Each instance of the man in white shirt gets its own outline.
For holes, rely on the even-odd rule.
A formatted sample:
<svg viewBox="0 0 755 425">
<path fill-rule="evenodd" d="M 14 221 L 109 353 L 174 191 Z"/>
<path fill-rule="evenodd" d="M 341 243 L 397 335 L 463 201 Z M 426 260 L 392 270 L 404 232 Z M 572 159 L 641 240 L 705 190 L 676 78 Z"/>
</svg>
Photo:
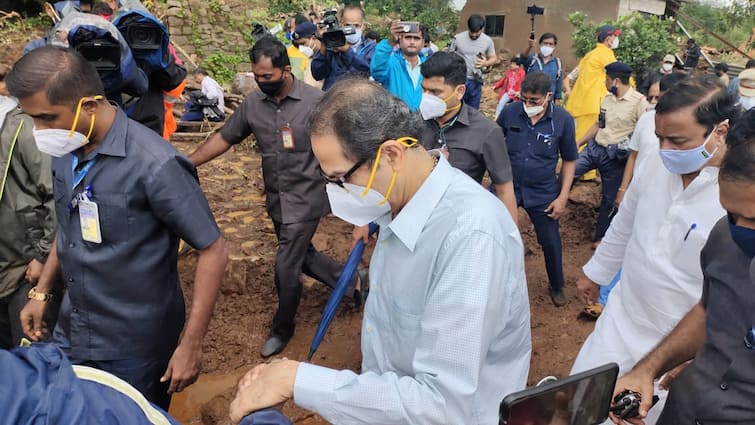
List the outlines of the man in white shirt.
<svg viewBox="0 0 755 425">
<path fill-rule="evenodd" d="M 499 403 L 505 395 L 525 387 L 531 351 L 528 298 L 524 272 L 523 246 L 516 226 L 502 203 L 465 174 L 451 166 L 442 154 L 431 155 L 418 142 L 424 122 L 401 101 L 373 82 L 349 79 L 336 83 L 317 105 L 310 118 L 312 149 L 320 164 L 334 215 L 360 227 L 374 220 L 382 228 L 370 263 L 371 289 L 364 315 L 361 338 L 362 364 L 360 375 L 350 370 L 338 370 L 287 360 L 257 366 L 241 380 L 230 413 L 235 423 L 248 413 L 292 398 L 299 406 L 315 411 L 331 424 L 497 424 Z"/>
<path fill-rule="evenodd" d="M 224 112 L 224 92 L 222 87 L 212 78 L 211 78 L 203 68 L 198 68 L 193 71 L 193 75 L 195 82 L 201 85 L 201 90 L 208 99 L 217 99 L 218 103 L 217 107 L 219 110 Z"/>
<path fill-rule="evenodd" d="M 660 145 L 660 156 L 649 156 L 636 175 L 603 241 L 592 258 L 583 268 L 584 275 L 576 282 L 581 295 L 588 304 L 596 299 L 599 286 L 608 283 L 621 267 L 622 281 L 615 287 L 592 333 L 585 342 L 573 365 L 572 374 L 609 362 L 617 362 L 621 374 L 627 372 L 668 333 L 700 298 L 703 280 L 700 264 L 700 252 L 713 226 L 725 214 L 718 197 L 718 165 L 725 152 L 725 139 L 731 117 L 736 116 L 736 107 L 724 88 L 711 75 L 685 79 L 669 89 L 656 106 L 655 126 Z"/>
</svg>

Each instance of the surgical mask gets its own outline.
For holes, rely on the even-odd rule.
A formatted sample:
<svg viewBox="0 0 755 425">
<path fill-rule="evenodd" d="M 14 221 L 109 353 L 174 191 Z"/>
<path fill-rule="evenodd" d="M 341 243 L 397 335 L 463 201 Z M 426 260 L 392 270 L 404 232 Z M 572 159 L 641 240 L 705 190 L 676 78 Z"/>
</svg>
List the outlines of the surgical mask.
<svg viewBox="0 0 755 425">
<path fill-rule="evenodd" d="M 284 84 L 284 80 L 282 76 L 279 80 L 263 82 L 257 82 L 259 88 L 262 92 L 268 96 L 273 97 L 277 95 L 281 90 Z"/>
<path fill-rule="evenodd" d="M 381 203 L 384 197 L 378 192 L 372 189 L 367 190 L 365 196 L 362 196 L 366 188 L 348 183 L 343 183 L 343 188 L 333 183 L 328 183 L 326 186 L 326 191 L 330 204 L 332 213 L 341 219 L 356 226 L 364 226 L 387 214 L 391 211 L 391 205 L 387 202 Z"/>
<path fill-rule="evenodd" d="M 391 206 L 388 200 L 395 183 L 397 172 L 393 172 L 386 194 L 383 195 L 371 188 L 380 159 L 382 150 L 382 145 L 377 154 L 366 187 L 343 182 L 342 187 L 334 183 L 326 183 L 326 191 L 331 207 L 332 213 L 343 220 L 357 226 L 364 226 L 391 212 Z M 413 138 L 403 137 L 395 140 L 409 149 L 419 142 Z"/>
<path fill-rule="evenodd" d="M 546 96 L 542 103 L 543 104 L 532 106 L 527 106 L 527 104 L 523 102 L 522 104 L 524 109 L 524 111 L 527 115 L 527 116 L 531 118 L 543 112 L 543 111 L 548 100 L 548 96 Z"/>
<path fill-rule="evenodd" d="M 39 130 L 34 127 L 32 131 L 38 150 L 54 157 L 61 157 L 82 147 L 90 142 L 89 138 L 92 134 L 95 122 L 95 115 L 91 116 L 89 129 L 87 135 L 83 135 L 75 130 L 80 114 L 84 98 L 81 98 L 78 103 L 73 125 L 70 130 L 60 129 L 45 129 Z M 96 100 L 100 100 L 104 97 L 98 95 L 93 98 Z"/>
<path fill-rule="evenodd" d="M 314 50 L 308 46 L 304 45 L 300 45 L 299 48 L 300 52 L 305 56 L 308 58 L 311 58 L 314 54 Z"/>
<path fill-rule="evenodd" d="M 619 38 L 617 37 L 615 38 L 614 38 L 611 44 L 611 49 L 617 49 L 619 46 Z"/>
<path fill-rule="evenodd" d="M 730 221 L 729 223 L 729 227 L 732 238 L 742 251 L 750 258 L 755 257 L 755 229 L 752 229 L 736 225 Z"/>
<path fill-rule="evenodd" d="M 355 33 L 347 35 L 346 38 L 347 43 L 354 45 L 360 42 L 362 38 L 362 30 L 360 29 L 355 29 Z"/>
<path fill-rule="evenodd" d="M 656 104 L 652 103 L 651 105 L 650 103 L 646 109 L 646 111 L 648 111 L 655 110 Z"/>
<path fill-rule="evenodd" d="M 548 46 L 541 46 L 540 48 L 540 52 L 544 57 L 548 57 L 549 56 L 553 53 L 554 49 L 554 47 Z"/>
<path fill-rule="evenodd" d="M 667 63 L 663 63 L 662 66 L 662 70 L 665 72 L 671 72 L 673 68 L 673 64 Z"/>
<path fill-rule="evenodd" d="M 435 119 L 443 116 L 447 112 L 461 108 L 461 103 L 458 105 L 448 109 L 446 102 L 454 96 L 455 92 L 452 92 L 447 98 L 443 99 L 428 93 L 424 93 L 423 92 L 419 109 L 423 119 L 426 120 Z"/>
<path fill-rule="evenodd" d="M 700 170 L 710 159 L 717 151 L 718 147 L 709 153 L 705 147 L 715 132 L 716 128 L 714 128 L 705 140 L 703 144 L 695 148 L 686 150 L 680 150 L 662 149 L 659 151 L 663 164 L 670 173 L 682 175 L 689 174 Z"/>
<path fill-rule="evenodd" d="M 740 96 L 740 99 L 739 103 L 743 110 L 747 111 L 754 108 L 755 106 L 755 97 L 745 96 Z"/>
</svg>

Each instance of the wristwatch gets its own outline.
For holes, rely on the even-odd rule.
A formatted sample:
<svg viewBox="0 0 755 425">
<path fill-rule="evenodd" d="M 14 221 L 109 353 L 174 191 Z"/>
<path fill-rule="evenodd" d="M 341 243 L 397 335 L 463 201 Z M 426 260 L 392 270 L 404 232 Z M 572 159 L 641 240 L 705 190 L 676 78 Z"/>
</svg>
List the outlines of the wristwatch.
<svg viewBox="0 0 755 425">
<path fill-rule="evenodd" d="M 30 299 L 36 300 L 44 302 L 48 302 L 52 300 L 54 296 L 51 294 L 45 293 L 41 293 L 36 291 L 36 287 L 32 287 L 29 291 L 27 296 L 29 300 Z"/>
</svg>

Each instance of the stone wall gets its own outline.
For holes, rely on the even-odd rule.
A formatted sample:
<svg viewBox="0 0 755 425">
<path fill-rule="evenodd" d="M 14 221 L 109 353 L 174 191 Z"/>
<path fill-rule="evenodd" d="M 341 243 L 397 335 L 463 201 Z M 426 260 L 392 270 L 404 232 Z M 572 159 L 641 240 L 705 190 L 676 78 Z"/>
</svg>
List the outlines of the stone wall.
<svg viewBox="0 0 755 425">
<path fill-rule="evenodd" d="M 234 67 L 238 71 L 245 71 L 249 70 L 248 59 L 248 50 L 251 46 L 251 30 L 254 22 L 263 22 L 267 15 L 267 10 L 256 1 L 232 0 L 167 0 L 166 4 L 160 4 L 159 15 L 170 31 L 171 40 L 187 52 L 194 62 L 201 63 L 214 53 L 219 52 L 228 55 L 235 55 L 245 59 Z"/>
</svg>

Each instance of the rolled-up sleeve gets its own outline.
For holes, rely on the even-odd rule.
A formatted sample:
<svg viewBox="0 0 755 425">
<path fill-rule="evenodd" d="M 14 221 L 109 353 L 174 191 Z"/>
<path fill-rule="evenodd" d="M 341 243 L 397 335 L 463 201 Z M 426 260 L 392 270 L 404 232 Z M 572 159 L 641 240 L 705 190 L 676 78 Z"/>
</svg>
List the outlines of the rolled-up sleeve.
<svg viewBox="0 0 755 425">
<path fill-rule="evenodd" d="M 509 358 L 487 359 L 489 348 L 499 336 L 496 329 L 502 321 L 506 323 L 516 310 L 510 301 L 514 293 L 523 283 L 515 280 L 523 279 L 516 247 L 521 247 L 513 240 L 501 241 L 484 232 L 472 230 L 450 235 L 443 243 L 436 264 L 437 278 L 427 295 L 426 307 L 419 318 L 417 344 L 412 363 L 413 376 L 403 376 L 391 370 L 380 374 L 368 370 L 360 374 L 349 371 L 339 371 L 306 364 L 300 364 L 295 382 L 294 399 L 299 406 L 315 411 L 334 424 L 465 424 L 478 423 L 475 401 L 480 397 L 481 370 L 486 362 L 491 361 L 512 364 L 521 360 L 523 368 L 516 368 L 519 376 L 508 376 L 503 378 L 524 386 L 530 354 L 513 346 L 506 354 Z M 510 329 L 508 335 L 529 334 L 527 329 Z"/>
<path fill-rule="evenodd" d="M 201 250 L 212 244 L 221 235 L 207 200 L 200 187 L 194 166 L 188 159 L 178 154 L 161 164 L 147 180 L 147 193 L 153 213 L 173 232 L 193 247 Z"/>
</svg>

